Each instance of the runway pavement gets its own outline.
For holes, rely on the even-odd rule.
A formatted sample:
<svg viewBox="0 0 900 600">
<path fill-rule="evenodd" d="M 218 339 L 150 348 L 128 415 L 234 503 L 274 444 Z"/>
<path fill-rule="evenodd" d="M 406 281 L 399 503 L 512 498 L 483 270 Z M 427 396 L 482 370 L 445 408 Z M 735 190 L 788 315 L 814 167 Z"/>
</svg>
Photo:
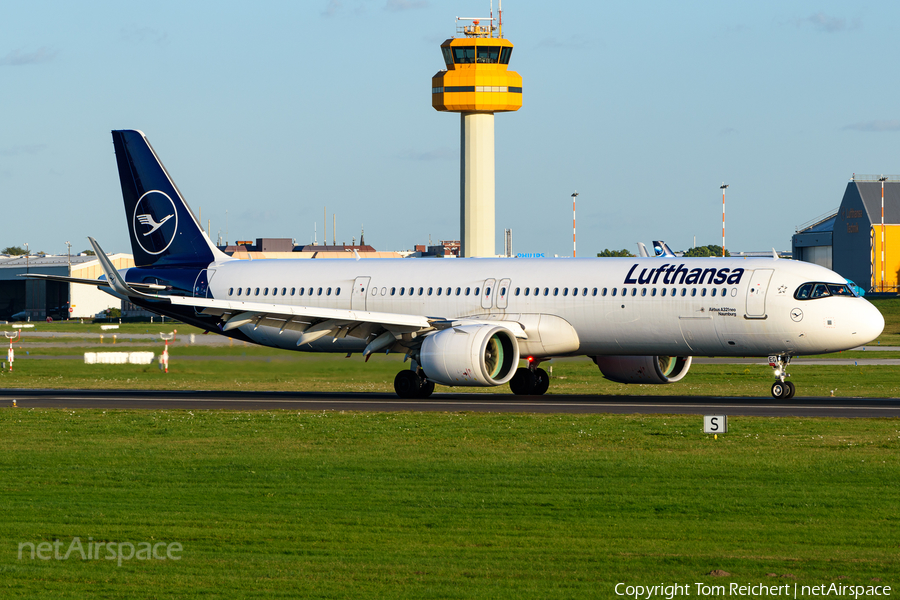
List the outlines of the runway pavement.
<svg viewBox="0 0 900 600">
<path fill-rule="evenodd" d="M 776 401 L 770 397 L 734 398 L 691 396 L 612 396 L 556 395 L 521 397 L 503 394 L 436 394 L 427 400 L 402 400 L 391 394 L 359 393 L 227 392 L 209 391 L 7 390 L 0 390 L 0 406 L 11 407 L 14 399 L 19 408 L 178 409 L 268 410 L 273 409 L 313 411 L 361 411 L 384 412 L 409 411 L 557 413 L 670 414 L 720 414 L 740 416 L 803 417 L 900 417 L 900 398 L 794 398 L 788 401 Z"/>
</svg>

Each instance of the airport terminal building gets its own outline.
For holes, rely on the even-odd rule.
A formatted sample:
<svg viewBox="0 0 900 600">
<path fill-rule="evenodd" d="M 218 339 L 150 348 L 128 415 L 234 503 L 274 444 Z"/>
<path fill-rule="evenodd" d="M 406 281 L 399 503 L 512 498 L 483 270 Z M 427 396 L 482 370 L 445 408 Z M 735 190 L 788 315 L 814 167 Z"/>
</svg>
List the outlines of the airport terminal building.
<svg viewBox="0 0 900 600">
<path fill-rule="evenodd" d="M 849 279 L 868 292 L 883 293 L 900 293 L 900 177 L 855 175 L 847 185 L 839 208 L 834 212 L 816 220 L 798 230 L 792 238 L 793 258 L 822 265 Z"/>
</svg>

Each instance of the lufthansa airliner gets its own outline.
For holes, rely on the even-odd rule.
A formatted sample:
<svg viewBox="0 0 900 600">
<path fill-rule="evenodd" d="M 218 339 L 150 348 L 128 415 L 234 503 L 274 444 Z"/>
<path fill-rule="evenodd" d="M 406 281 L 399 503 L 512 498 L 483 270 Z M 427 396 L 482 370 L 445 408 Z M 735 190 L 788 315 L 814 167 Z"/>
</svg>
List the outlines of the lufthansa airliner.
<svg viewBox="0 0 900 600">
<path fill-rule="evenodd" d="M 208 238 L 143 133 L 135 130 L 112 131 L 135 267 L 117 271 L 94 239 L 89 238 L 104 270 L 106 279 L 88 280 L 51 276 L 45 278 L 95 285 L 144 308 L 232 338 L 287 350 L 368 355 L 376 352 L 397 353 L 410 363 L 395 376 L 395 391 L 403 398 L 426 398 L 439 386 L 496 386 L 508 384 L 514 394 L 544 394 L 551 381 L 541 364 L 555 357 L 583 356 L 592 360 L 607 379 L 625 383 L 664 384 L 679 382 L 687 375 L 693 356 L 767 357 L 776 377 L 770 393 L 776 398 L 790 398 L 796 391 L 785 370 L 792 357 L 845 350 L 873 341 L 884 329 L 883 315 L 836 272 L 809 263 L 773 258 L 678 258 L 666 253 L 662 257 L 562 259 L 308 259 L 238 260 L 223 254 Z"/>
</svg>

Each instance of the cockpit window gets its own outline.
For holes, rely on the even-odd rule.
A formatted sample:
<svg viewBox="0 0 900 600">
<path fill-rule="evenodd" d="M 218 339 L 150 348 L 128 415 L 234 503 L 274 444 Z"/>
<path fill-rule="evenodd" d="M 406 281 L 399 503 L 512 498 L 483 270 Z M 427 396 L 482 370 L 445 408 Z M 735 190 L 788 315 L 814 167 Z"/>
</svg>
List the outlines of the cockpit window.
<svg viewBox="0 0 900 600">
<path fill-rule="evenodd" d="M 847 285 L 832 284 L 828 284 L 828 288 L 832 295 L 841 296 L 851 296 L 853 295 Z"/>
<path fill-rule="evenodd" d="M 794 294 L 794 298 L 798 300 L 808 300 L 834 296 L 839 296 L 856 297 L 857 295 L 851 287 L 845 284 L 811 282 L 805 283 L 798 287 Z"/>
<path fill-rule="evenodd" d="M 811 295 L 811 299 L 815 299 L 831 295 L 826 284 L 822 283 L 818 283 L 814 285 Z"/>
</svg>

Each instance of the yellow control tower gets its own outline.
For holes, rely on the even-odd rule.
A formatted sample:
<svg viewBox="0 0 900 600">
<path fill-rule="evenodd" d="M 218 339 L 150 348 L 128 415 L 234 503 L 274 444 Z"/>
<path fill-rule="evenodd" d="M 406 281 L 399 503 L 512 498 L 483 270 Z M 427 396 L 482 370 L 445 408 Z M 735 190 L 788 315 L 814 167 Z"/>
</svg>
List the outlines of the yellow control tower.
<svg viewBox="0 0 900 600">
<path fill-rule="evenodd" d="M 447 40 L 440 46 L 447 69 L 439 71 L 432 79 L 432 106 L 439 111 L 457 112 L 461 114 L 461 170 L 460 195 L 461 209 L 460 238 L 461 242 L 460 257 L 491 257 L 496 255 L 495 241 L 494 112 L 517 111 L 522 105 L 522 77 L 507 68 L 514 45 L 502 37 L 502 11 L 498 23 L 495 27 L 493 16 L 486 19 L 457 18 L 457 22 L 470 21 L 471 25 L 458 26 L 457 33 L 462 35 Z"/>
</svg>

